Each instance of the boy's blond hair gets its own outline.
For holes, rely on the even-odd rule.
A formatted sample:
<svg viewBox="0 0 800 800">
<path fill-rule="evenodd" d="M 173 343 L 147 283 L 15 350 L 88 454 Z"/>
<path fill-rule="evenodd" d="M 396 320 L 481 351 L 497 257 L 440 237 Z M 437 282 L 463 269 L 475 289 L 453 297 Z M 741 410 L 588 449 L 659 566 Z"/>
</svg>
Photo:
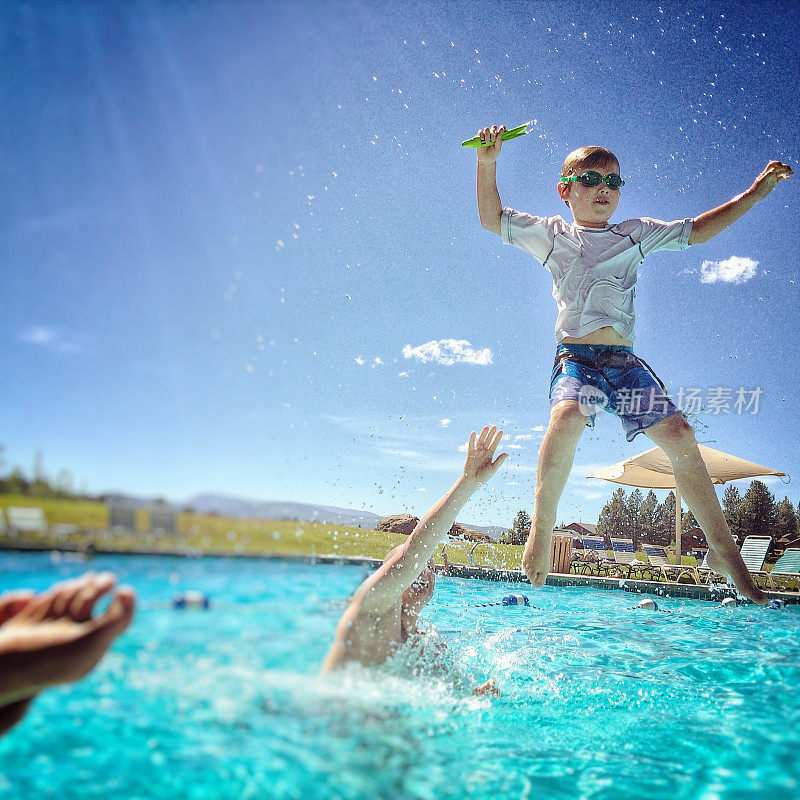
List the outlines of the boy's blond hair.
<svg viewBox="0 0 800 800">
<path fill-rule="evenodd" d="M 598 146 L 585 146 L 572 151 L 566 158 L 562 167 L 561 173 L 561 177 L 567 177 L 574 174 L 577 174 L 579 170 L 605 167 L 614 162 L 619 169 L 620 163 L 616 156 L 610 151 L 605 148 Z"/>
</svg>

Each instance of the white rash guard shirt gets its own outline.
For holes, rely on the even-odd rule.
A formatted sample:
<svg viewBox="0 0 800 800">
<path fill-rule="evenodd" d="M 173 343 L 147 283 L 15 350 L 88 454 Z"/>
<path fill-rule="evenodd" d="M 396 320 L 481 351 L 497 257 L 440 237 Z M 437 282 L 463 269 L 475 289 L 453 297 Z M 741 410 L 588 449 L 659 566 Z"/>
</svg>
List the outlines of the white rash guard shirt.
<svg viewBox="0 0 800 800">
<path fill-rule="evenodd" d="M 539 217 L 505 207 L 501 217 L 501 236 L 504 244 L 513 245 L 531 254 L 550 271 L 553 278 L 553 295 L 559 308 L 555 329 L 557 343 L 567 337 L 579 338 L 603 327 L 612 326 L 623 338 L 633 342 L 635 318 L 634 301 L 638 267 L 646 255 L 663 250 L 681 250 L 687 248 L 693 222 L 692 218 L 667 222 L 649 218 L 632 219 L 602 228 L 593 228 L 566 222 L 561 216 Z"/>
</svg>

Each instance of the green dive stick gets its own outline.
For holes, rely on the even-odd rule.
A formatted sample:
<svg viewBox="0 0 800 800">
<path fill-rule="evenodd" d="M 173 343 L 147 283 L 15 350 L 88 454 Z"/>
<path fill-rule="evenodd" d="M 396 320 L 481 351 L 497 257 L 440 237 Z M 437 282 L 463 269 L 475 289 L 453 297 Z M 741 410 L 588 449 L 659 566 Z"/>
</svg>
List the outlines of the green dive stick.
<svg viewBox="0 0 800 800">
<path fill-rule="evenodd" d="M 524 124 L 506 131 L 501 135 L 501 141 L 505 142 L 519 137 L 525 135 L 529 132 L 527 129 L 529 125 L 533 124 L 531 121 Z M 462 146 L 467 147 L 478 148 L 487 146 L 491 146 L 493 142 L 481 140 L 479 135 L 462 142 Z"/>
</svg>

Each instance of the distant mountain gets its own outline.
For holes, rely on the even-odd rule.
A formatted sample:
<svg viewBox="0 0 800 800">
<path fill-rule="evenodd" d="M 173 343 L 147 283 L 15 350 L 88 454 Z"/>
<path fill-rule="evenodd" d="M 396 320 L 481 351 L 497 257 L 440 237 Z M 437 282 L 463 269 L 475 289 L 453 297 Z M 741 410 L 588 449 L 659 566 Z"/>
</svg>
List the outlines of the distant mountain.
<svg viewBox="0 0 800 800">
<path fill-rule="evenodd" d="M 507 533 L 509 529 L 508 527 L 496 526 L 480 526 L 467 523 L 462 523 L 465 527 L 469 527 L 487 534 L 491 538 L 496 541 L 501 536 Z"/>
<path fill-rule="evenodd" d="M 216 513 L 220 515 L 235 518 L 288 519 L 335 524 L 373 529 L 381 517 L 371 512 L 336 507 L 287 502 L 265 502 L 224 495 L 203 494 L 195 496 L 180 504 L 180 508 L 190 508 L 200 513 Z"/>
<path fill-rule="evenodd" d="M 180 510 L 191 509 L 200 514 L 215 513 L 223 517 L 257 519 L 286 519 L 374 529 L 382 516 L 371 512 L 331 506 L 275 501 L 268 502 L 230 495 L 203 493 L 181 502 L 169 503 L 169 507 Z M 148 508 L 153 506 L 157 498 L 145 498 L 132 496 L 117 492 L 110 492 L 103 496 L 105 502 L 137 508 Z M 495 540 L 507 532 L 507 528 L 499 526 L 483 526 L 461 523 L 465 526 L 485 533 Z"/>
</svg>

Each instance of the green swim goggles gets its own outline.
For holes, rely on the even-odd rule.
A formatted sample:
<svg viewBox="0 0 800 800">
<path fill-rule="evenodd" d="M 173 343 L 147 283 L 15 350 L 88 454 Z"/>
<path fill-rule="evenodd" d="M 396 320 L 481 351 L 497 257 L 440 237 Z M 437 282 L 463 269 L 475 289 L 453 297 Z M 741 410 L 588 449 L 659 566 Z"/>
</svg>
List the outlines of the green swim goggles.
<svg viewBox="0 0 800 800">
<path fill-rule="evenodd" d="M 598 186 L 602 182 L 606 182 L 611 190 L 615 190 L 626 184 L 619 174 L 612 173 L 604 177 L 599 173 L 593 170 L 589 170 L 579 175 L 574 175 L 560 178 L 560 182 L 568 183 L 577 181 L 587 188 Z"/>
</svg>

